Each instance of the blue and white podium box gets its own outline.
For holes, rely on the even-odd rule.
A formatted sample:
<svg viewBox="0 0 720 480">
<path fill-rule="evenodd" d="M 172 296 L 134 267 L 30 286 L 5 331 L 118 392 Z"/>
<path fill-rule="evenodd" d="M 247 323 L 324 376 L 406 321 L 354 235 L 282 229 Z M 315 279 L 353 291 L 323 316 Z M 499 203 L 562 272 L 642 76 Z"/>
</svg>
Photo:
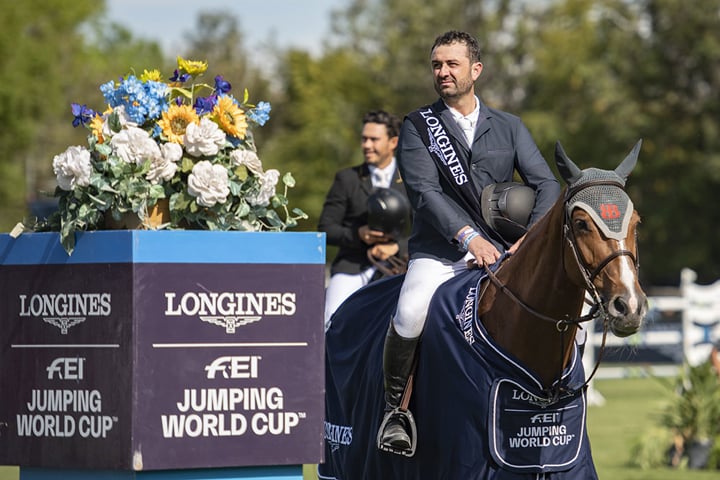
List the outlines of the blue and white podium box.
<svg viewBox="0 0 720 480">
<path fill-rule="evenodd" d="M 132 230 L 78 233 L 75 252 L 69 257 L 60 245 L 57 233 L 24 234 L 16 238 L 0 234 L 0 465 L 20 465 L 22 478 L 42 478 L 54 469 L 158 473 L 171 470 L 218 469 L 218 476 L 181 476 L 171 478 L 303 478 L 292 476 L 230 476 L 231 471 L 268 466 L 281 467 L 323 462 L 324 348 L 323 311 L 325 267 L 325 235 L 313 232 L 272 233 Z"/>
</svg>

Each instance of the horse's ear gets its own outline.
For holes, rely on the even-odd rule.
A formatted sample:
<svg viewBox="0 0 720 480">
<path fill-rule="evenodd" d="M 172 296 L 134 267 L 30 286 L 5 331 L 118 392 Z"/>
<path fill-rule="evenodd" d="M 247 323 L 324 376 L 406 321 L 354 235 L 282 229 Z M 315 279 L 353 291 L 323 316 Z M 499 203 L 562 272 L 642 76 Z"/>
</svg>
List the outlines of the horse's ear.
<svg viewBox="0 0 720 480">
<path fill-rule="evenodd" d="M 615 173 L 619 176 L 624 180 L 628 177 L 635 166 L 638 158 L 640 149 L 642 144 L 642 139 L 640 139 L 635 145 L 631 151 L 621 163 L 615 170 Z"/>
<path fill-rule="evenodd" d="M 580 168 L 572 162 L 565 152 L 559 141 L 557 140 L 555 150 L 555 158 L 558 169 L 561 175 L 566 182 L 566 183 L 571 184 L 579 178 L 583 174 Z"/>
</svg>

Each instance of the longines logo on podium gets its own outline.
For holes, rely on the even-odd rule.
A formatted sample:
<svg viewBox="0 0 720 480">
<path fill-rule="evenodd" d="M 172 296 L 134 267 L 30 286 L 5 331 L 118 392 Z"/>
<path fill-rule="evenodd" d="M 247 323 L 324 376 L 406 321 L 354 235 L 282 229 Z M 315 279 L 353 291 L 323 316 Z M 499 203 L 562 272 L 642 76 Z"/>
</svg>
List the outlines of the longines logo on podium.
<svg viewBox="0 0 720 480">
<path fill-rule="evenodd" d="M 166 305 L 165 316 L 196 316 L 203 321 L 224 328 L 227 334 L 234 334 L 237 328 L 260 321 L 266 315 L 280 316 L 294 316 L 296 312 L 296 294 L 292 292 L 268 292 L 264 293 L 236 292 L 187 292 L 178 298 L 178 294 L 174 292 L 165 292 Z"/>
<path fill-rule="evenodd" d="M 110 293 L 57 293 L 49 294 L 18 295 L 20 309 L 19 310 L 19 317 L 41 318 L 45 322 L 60 329 L 61 335 L 66 335 L 70 328 L 85 321 L 87 317 L 109 316 L 112 310 Z"/>
</svg>

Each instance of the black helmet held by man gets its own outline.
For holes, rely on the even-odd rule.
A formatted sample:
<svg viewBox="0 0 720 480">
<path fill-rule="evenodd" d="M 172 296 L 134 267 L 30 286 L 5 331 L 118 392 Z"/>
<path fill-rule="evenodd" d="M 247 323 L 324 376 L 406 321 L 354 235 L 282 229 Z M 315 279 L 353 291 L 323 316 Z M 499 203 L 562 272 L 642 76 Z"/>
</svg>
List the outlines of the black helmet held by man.
<svg viewBox="0 0 720 480">
<path fill-rule="evenodd" d="M 488 185 L 484 188 L 481 195 L 481 209 L 483 218 L 489 227 L 494 230 L 509 243 L 513 243 L 526 233 L 527 225 L 535 203 L 535 193 L 533 189 L 525 185 L 515 182 L 507 182 Z"/>
<path fill-rule="evenodd" d="M 368 198 L 368 227 L 372 230 L 383 232 L 387 237 L 396 238 L 408 227 L 408 222 L 410 215 L 410 205 L 406 197 L 392 188 L 377 188 Z"/>
</svg>

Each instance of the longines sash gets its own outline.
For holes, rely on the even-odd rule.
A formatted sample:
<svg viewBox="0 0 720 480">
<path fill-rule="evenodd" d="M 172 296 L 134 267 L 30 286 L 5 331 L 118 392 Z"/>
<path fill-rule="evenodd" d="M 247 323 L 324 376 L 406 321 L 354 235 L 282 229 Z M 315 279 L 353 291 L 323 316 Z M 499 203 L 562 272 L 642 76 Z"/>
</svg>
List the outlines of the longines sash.
<svg viewBox="0 0 720 480">
<path fill-rule="evenodd" d="M 458 195 L 463 207 L 468 213 L 487 238 L 496 237 L 492 229 L 488 227 L 483 219 L 480 204 L 480 199 L 472 180 L 468 165 L 464 158 L 458 155 L 455 144 L 452 138 L 447 132 L 445 126 L 430 105 L 409 113 L 408 117 L 413 123 L 441 174 Z"/>
</svg>

